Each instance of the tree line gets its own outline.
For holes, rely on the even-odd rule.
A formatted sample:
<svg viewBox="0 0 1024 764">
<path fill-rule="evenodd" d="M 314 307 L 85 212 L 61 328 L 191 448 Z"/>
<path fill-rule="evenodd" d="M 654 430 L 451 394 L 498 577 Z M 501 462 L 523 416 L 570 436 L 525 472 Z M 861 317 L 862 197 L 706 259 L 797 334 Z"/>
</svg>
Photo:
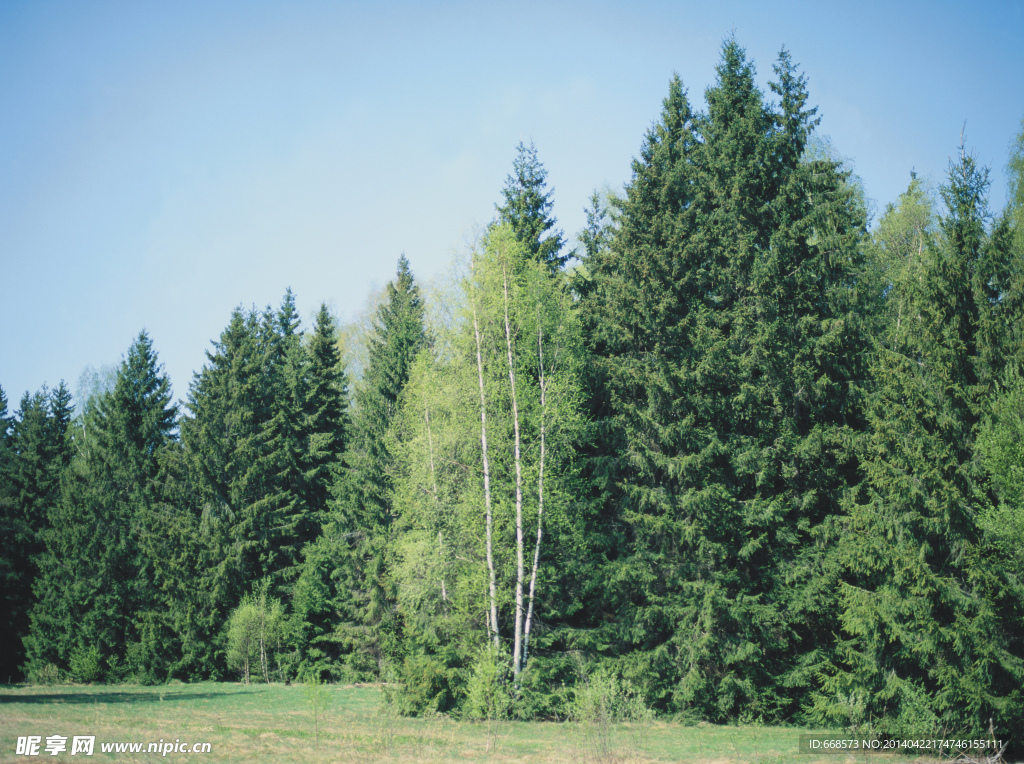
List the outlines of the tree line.
<svg viewBox="0 0 1024 764">
<path fill-rule="evenodd" d="M 324 305 L 304 330 L 289 290 L 278 309 L 236 309 L 178 405 L 147 333 L 140 333 L 111 381 L 74 405 L 66 385 L 24 396 L 12 416 L 0 389 L 0 491 L 5 678 L 156 682 L 216 678 L 386 681 L 403 712 L 558 718 L 587 678 L 602 676 L 661 713 L 716 722 L 816 723 L 893 736 L 1011 733 L 1024 721 L 1024 380 L 1024 129 L 1011 149 L 1009 205 L 994 216 L 987 206 L 988 173 L 962 145 L 937 196 L 917 177 L 869 231 L 867 205 L 855 178 L 814 134 L 818 122 L 802 73 L 783 49 L 766 98 L 742 47 L 728 39 L 701 112 L 675 76 L 622 194 L 594 194 L 577 249 L 571 251 L 552 214 L 552 193 L 534 147 L 521 144 L 494 220 L 470 254 L 461 281 L 431 306 L 403 257 L 374 316 L 359 377 L 350 380 L 339 349 L 337 324 Z"/>
</svg>

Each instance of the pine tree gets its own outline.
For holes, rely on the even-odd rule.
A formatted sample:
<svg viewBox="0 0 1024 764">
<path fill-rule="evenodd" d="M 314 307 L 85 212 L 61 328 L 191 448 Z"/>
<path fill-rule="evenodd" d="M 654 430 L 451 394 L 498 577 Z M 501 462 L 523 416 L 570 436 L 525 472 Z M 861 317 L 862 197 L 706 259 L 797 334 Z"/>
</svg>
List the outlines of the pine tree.
<svg viewBox="0 0 1024 764">
<path fill-rule="evenodd" d="M 533 143 L 528 146 L 520 142 L 517 147 L 517 155 L 513 163 L 513 172 L 508 176 L 503 190 L 504 204 L 497 206 L 499 223 L 509 223 L 516 238 L 536 261 L 548 265 L 552 272 L 561 268 L 572 254 L 562 254 L 564 243 L 562 232 L 554 227 L 557 221 L 551 216 L 553 190 L 546 189 L 547 172 L 538 159 L 536 149 Z"/>
<path fill-rule="evenodd" d="M 369 349 L 369 362 L 363 379 L 356 389 L 350 436 L 345 444 L 344 463 L 334 488 L 335 496 L 321 537 L 307 548 L 304 569 L 296 589 L 295 608 L 297 628 L 301 633 L 302 671 L 340 670 L 341 662 L 350 677 L 371 677 L 378 672 L 385 653 L 393 653 L 397 630 L 386 575 L 387 546 L 392 518 L 392 457 L 388 444 L 389 432 L 416 356 L 426 343 L 423 302 L 405 256 L 399 258 L 396 278 L 387 285 L 387 294 L 374 319 L 374 330 Z M 326 322 L 318 352 L 324 357 L 318 363 L 326 369 L 333 356 L 327 352 Z M 343 384 L 343 377 L 335 377 L 335 384 Z"/>
<path fill-rule="evenodd" d="M 844 568 L 841 596 L 843 630 L 838 655 L 816 704 L 820 719 L 859 726 L 865 732 L 902 737 L 943 730 L 966 736 L 984 734 L 992 718 L 998 737 L 1007 736 L 1020 725 L 1021 643 L 1007 624 L 1020 607 L 994 557 L 985 553 L 979 514 L 989 503 L 975 460 L 981 401 L 988 397 L 982 327 L 988 296 L 973 286 L 984 263 L 987 176 L 963 150 L 941 192 L 947 211 L 940 221 L 938 241 L 926 250 L 919 279 L 904 284 L 910 295 L 893 296 L 908 306 L 906 331 L 890 334 L 878 349 L 873 373 L 876 389 L 869 406 L 871 441 L 865 481 L 854 496 L 838 551 Z"/>
<path fill-rule="evenodd" d="M 814 540 L 857 470 L 848 442 L 862 424 L 851 383 L 862 376 L 866 341 L 858 317 L 862 265 L 859 244 L 865 224 L 836 162 L 807 160 L 805 149 L 816 120 L 807 105 L 806 84 L 784 50 L 775 69 L 780 106 L 766 105 L 754 82 L 754 69 L 734 40 L 725 42 L 716 84 L 707 91 L 708 114 L 694 114 L 678 78 L 673 78 L 660 120 L 649 132 L 624 199 L 610 250 L 586 262 L 594 281 L 582 304 L 586 332 L 596 356 L 596 410 L 608 447 L 598 476 L 604 501 L 616 507 L 627 536 L 628 552 L 610 568 L 618 593 L 609 604 L 620 612 L 619 650 L 634 653 L 635 678 L 654 703 L 712 719 L 789 716 L 806 700 L 814 657 L 830 627 L 828 583 Z"/>
<path fill-rule="evenodd" d="M 151 607 L 154 593 L 150 563 L 140 552 L 140 544 L 151 530 L 149 519 L 159 495 L 159 457 L 177 434 L 176 407 L 171 403 L 169 379 L 163 374 L 148 335 L 143 330 L 133 344 L 119 370 L 114 388 L 88 408 L 81 437 L 80 456 L 73 461 L 61 486 L 61 496 L 49 513 L 49 529 L 44 533 L 45 551 L 40 557 L 40 576 L 35 587 L 39 599 L 31 614 L 31 633 L 26 641 L 29 670 L 37 670 L 52 662 L 84 682 L 107 677 L 120 678 L 130 673 L 146 675 L 149 657 L 142 651 L 137 616 Z"/>
</svg>

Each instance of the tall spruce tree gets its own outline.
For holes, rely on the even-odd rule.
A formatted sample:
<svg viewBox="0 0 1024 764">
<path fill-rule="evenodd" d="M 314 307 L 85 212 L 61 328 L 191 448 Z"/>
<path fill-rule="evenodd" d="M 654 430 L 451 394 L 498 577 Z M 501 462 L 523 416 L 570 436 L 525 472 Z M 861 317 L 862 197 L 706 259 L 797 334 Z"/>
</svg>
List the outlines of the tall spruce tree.
<svg viewBox="0 0 1024 764">
<path fill-rule="evenodd" d="M 301 461 L 303 473 L 303 491 L 302 500 L 308 509 L 309 515 L 300 528 L 299 538 L 302 543 L 309 543 L 318 536 L 322 525 L 326 520 L 335 483 L 342 465 L 342 456 L 350 436 L 350 425 L 348 411 L 348 384 L 338 347 L 335 323 L 324 303 L 316 316 L 313 332 L 307 348 L 307 382 L 303 410 L 303 437 L 305 445 Z"/>
<path fill-rule="evenodd" d="M 571 254 L 562 254 L 564 243 L 562 232 L 555 227 L 557 220 L 551 216 L 553 190 L 547 190 L 547 172 L 538 159 L 536 149 L 532 141 L 528 147 L 520 141 L 517 147 L 517 155 L 513 163 L 513 172 L 508 176 L 503 190 L 504 204 L 497 206 L 498 222 L 509 224 L 516 238 L 536 261 L 546 264 L 554 272 L 561 268 L 569 258 Z"/>
<path fill-rule="evenodd" d="M 119 368 L 115 385 L 88 409 L 78 436 L 82 444 L 61 485 L 61 496 L 49 513 L 49 527 L 44 533 L 45 550 L 40 557 L 40 575 L 36 583 L 37 602 L 31 614 L 31 632 L 26 642 L 30 672 L 52 663 L 82 682 L 144 674 L 150 657 L 142 651 L 137 616 L 151 606 L 154 591 L 149 562 L 140 552 L 140 541 L 150 530 L 148 518 L 160 493 L 159 455 L 176 438 L 176 408 L 171 402 L 169 381 L 163 373 L 147 333 L 141 332 Z"/>
<path fill-rule="evenodd" d="M 3 619 L 9 625 L 0 641 L 0 676 L 10 677 L 19 674 L 25 658 L 23 642 L 29 631 L 29 613 L 35 599 L 33 589 L 38 573 L 38 557 L 44 551 L 43 534 L 49 523 L 49 515 L 59 496 L 61 474 L 70 462 L 71 450 L 68 432 L 72 410 L 70 393 L 62 381 L 54 391 L 43 390 L 31 396 L 26 393 L 14 418 L 6 418 L 6 399 L 0 402 L 3 410 L 0 414 L 0 471 L 3 481 L 0 497 L 0 530 L 4 552 L 1 570 Z"/>
<path fill-rule="evenodd" d="M 1010 737 L 1024 715 L 1020 697 L 1022 644 L 1012 625 L 1021 605 L 996 556 L 987 551 L 979 521 L 990 501 L 978 470 L 976 456 L 981 407 L 990 394 L 984 315 L 995 307 L 977 279 L 985 267 L 986 173 L 962 150 L 941 193 L 946 206 L 937 241 L 926 248 L 919 277 L 898 286 L 910 293 L 891 296 L 907 306 L 905 331 L 891 332 L 878 347 L 873 372 L 875 387 L 870 403 L 871 440 L 865 480 L 852 499 L 838 551 L 844 569 L 841 588 L 842 626 L 838 654 L 815 705 L 820 719 L 854 725 L 864 731 L 904 738 L 939 731 L 971 737 L 985 734 L 991 718 L 998 737 Z"/>
<path fill-rule="evenodd" d="M 608 450 L 599 470 L 605 497 L 627 532 L 628 552 L 609 569 L 617 584 L 611 603 L 620 613 L 619 650 L 629 654 L 634 677 L 655 704 L 718 720 L 740 717 L 789 718 L 806 699 L 816 653 L 824 648 L 832 622 L 828 581 L 815 539 L 857 471 L 848 443 L 862 424 L 853 382 L 862 377 L 866 339 L 858 318 L 864 220 L 835 161 L 808 161 L 803 153 L 816 120 L 807 105 L 806 83 L 784 50 L 775 69 L 779 106 L 765 104 L 742 48 L 731 38 L 724 45 L 716 84 L 707 90 L 708 114 L 694 114 L 678 78 L 673 79 L 659 122 L 649 132 L 623 202 L 611 249 L 585 263 L 594 279 L 581 305 L 601 384 L 596 415 L 606 422 Z"/>
<path fill-rule="evenodd" d="M 392 457 L 388 444 L 389 432 L 416 356 L 426 344 L 423 303 L 405 255 L 399 258 L 396 276 L 387 286 L 386 298 L 374 318 L 368 365 L 356 390 L 349 438 L 335 488 L 336 495 L 321 537 L 307 549 L 303 573 L 297 585 L 294 607 L 302 657 L 301 670 L 313 672 L 339 671 L 351 677 L 371 677 L 378 672 L 385 655 L 394 653 L 398 627 L 394 622 L 393 595 L 389 594 L 386 571 L 387 546 L 392 518 Z"/>
</svg>

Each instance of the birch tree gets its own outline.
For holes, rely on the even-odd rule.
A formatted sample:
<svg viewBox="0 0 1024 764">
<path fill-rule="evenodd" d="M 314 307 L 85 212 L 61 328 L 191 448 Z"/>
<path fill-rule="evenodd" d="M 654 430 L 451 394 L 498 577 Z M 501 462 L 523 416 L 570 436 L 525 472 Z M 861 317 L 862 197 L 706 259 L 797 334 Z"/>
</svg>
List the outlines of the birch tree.
<svg viewBox="0 0 1024 764">
<path fill-rule="evenodd" d="M 470 275 L 464 285 L 464 317 L 451 341 L 438 344 L 455 349 L 450 358 L 425 353 L 412 373 L 399 434 L 402 469 L 396 501 L 402 518 L 397 545 L 399 601 L 409 620 L 436 634 L 439 622 L 454 640 L 483 632 L 495 655 L 508 655 L 514 679 L 525 669 L 530 637 L 543 594 L 545 512 L 558 511 L 560 478 L 568 466 L 565 434 L 577 425 L 578 332 L 562 277 L 534 260 L 507 226 L 492 227 L 474 255 Z"/>
</svg>

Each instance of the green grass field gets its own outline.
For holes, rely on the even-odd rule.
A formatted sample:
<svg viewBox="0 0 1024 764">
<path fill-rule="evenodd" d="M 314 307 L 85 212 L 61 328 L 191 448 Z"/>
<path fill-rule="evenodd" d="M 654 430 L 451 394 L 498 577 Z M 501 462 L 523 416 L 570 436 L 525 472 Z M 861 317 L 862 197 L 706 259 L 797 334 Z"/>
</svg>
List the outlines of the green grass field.
<svg viewBox="0 0 1024 764">
<path fill-rule="evenodd" d="M 799 764 L 852 764 L 858 761 L 886 764 L 894 759 L 883 755 L 818 757 L 798 752 L 799 729 L 745 726 L 682 725 L 658 721 L 644 726 L 555 723 L 461 722 L 447 718 L 413 719 L 398 717 L 383 700 L 379 688 L 371 686 L 325 686 L 316 721 L 310 691 L 302 686 L 211 683 L 154 687 L 122 686 L 0 686 L 0 761 L 83 760 L 152 761 L 156 760 L 249 761 L 260 759 L 287 762 L 423 762 L 427 761 L 564 762 L 713 762 L 720 764 L 755 762 L 792 762 Z M 211 743 L 210 754 L 102 753 L 101 743 L 155 742 Z M 70 755 L 72 736 L 96 736 L 94 756 Z M 33 735 L 42 737 L 39 757 L 17 755 L 17 738 Z M 67 736 L 68 750 L 51 757 L 44 749 L 47 735 Z"/>
</svg>

